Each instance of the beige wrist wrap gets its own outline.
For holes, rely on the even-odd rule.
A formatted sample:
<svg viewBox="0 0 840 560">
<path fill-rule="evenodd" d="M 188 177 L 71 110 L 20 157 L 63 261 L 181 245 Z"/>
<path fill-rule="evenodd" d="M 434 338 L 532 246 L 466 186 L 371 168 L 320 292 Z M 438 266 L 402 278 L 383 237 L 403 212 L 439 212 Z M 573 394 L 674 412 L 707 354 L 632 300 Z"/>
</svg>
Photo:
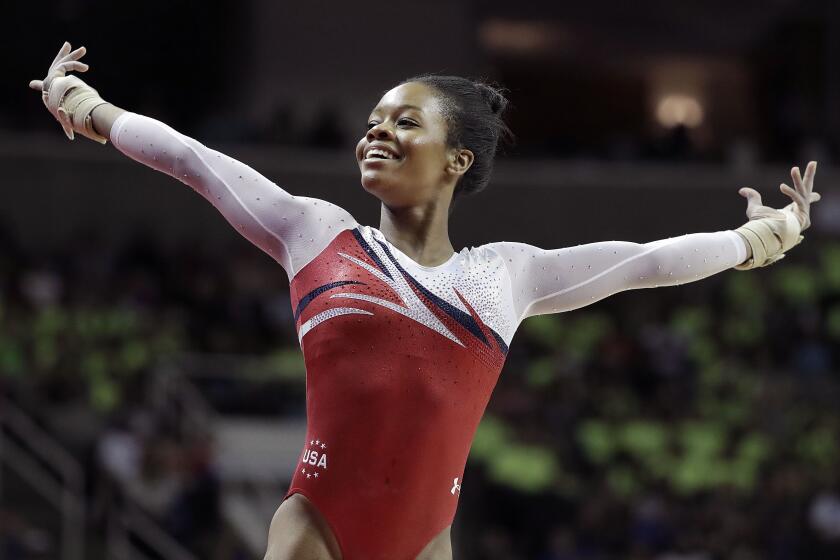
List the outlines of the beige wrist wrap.
<svg viewBox="0 0 840 560">
<path fill-rule="evenodd" d="M 49 91 L 43 91 L 44 104 L 58 117 L 69 139 L 74 139 L 74 131 L 104 145 L 108 139 L 95 131 L 92 124 L 91 114 L 94 108 L 107 102 L 100 97 L 97 91 L 75 76 L 70 75 L 54 79 L 50 85 Z"/>
<path fill-rule="evenodd" d="M 785 252 L 801 242 L 804 236 L 800 235 L 801 227 L 799 221 L 791 211 L 777 210 L 774 215 L 752 220 L 735 230 L 743 235 L 747 240 L 752 250 L 752 258 L 734 268 L 738 270 L 748 270 L 754 268 L 766 266 L 784 258 Z"/>
</svg>

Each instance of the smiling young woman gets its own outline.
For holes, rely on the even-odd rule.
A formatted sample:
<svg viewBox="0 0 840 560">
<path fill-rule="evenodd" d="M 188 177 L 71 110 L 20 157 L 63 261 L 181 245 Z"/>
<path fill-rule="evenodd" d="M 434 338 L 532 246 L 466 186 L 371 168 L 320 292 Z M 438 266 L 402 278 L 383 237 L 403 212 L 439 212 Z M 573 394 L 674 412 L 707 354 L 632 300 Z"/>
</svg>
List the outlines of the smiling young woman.
<svg viewBox="0 0 840 560">
<path fill-rule="evenodd" d="M 732 268 L 743 270 L 775 262 L 802 239 L 800 232 L 809 226 L 809 205 L 820 197 L 812 191 L 816 163 L 811 162 L 802 178 L 797 167 L 791 171 L 795 188 L 780 187 L 794 201 L 782 210 L 764 207 L 756 190 L 742 189 L 750 221 L 737 230 L 689 234 L 642 244 L 612 241 L 548 250 L 517 242 L 497 242 L 454 251 L 447 230 L 453 200 L 487 187 L 497 146 L 511 135 L 501 118 L 508 101 L 496 87 L 459 77 L 426 75 L 411 78 L 385 93 L 374 108 L 356 150 L 363 188 L 381 201 L 379 228 L 359 224 L 348 212 L 326 201 L 290 194 L 244 164 L 210 148 L 156 120 L 109 105 L 92 88 L 66 71 L 85 71 L 84 48 L 73 51 L 65 44 L 44 79 L 31 82 L 71 139 L 75 131 L 103 143 L 110 139 L 122 154 L 184 182 L 211 202 L 235 229 L 277 261 L 288 273 L 296 330 L 307 368 L 307 434 L 295 474 L 270 526 L 266 559 L 437 560 L 452 558 L 450 531 L 463 483 L 464 469 L 473 436 L 501 371 L 514 333 L 526 317 L 581 308 L 623 290 L 686 284 Z"/>
</svg>

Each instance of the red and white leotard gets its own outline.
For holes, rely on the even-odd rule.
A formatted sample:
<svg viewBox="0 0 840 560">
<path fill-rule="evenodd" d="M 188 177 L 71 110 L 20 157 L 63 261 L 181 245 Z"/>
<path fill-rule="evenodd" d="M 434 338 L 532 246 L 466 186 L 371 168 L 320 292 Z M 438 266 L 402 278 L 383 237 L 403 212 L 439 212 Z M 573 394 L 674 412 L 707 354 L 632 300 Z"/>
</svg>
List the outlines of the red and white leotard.
<svg viewBox="0 0 840 560">
<path fill-rule="evenodd" d="M 298 492 L 309 498 L 332 527 L 345 560 L 412 560 L 435 535 L 453 522 L 471 441 L 496 383 L 516 328 L 525 317 L 580 308 L 622 290 L 683 284 L 729 269 L 746 259 L 746 246 L 734 231 L 690 234 L 643 244 L 609 241 L 547 251 L 524 243 L 500 242 L 462 249 L 436 268 L 421 266 L 393 246 L 378 229 L 358 224 L 346 210 L 320 199 L 293 196 L 246 165 L 205 146 L 158 121 L 130 112 L 119 116 L 110 133 L 114 145 L 127 156 L 181 180 L 209 200 L 239 232 L 277 261 L 288 273 L 296 328 L 306 364 L 307 438 L 287 496 Z"/>
</svg>

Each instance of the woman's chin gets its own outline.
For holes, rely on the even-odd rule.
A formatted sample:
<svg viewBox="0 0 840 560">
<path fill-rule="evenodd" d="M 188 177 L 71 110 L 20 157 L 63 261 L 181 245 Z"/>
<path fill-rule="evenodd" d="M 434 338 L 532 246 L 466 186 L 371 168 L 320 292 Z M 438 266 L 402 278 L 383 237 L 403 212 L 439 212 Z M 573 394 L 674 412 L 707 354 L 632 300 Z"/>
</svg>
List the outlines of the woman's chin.
<svg viewBox="0 0 840 560">
<path fill-rule="evenodd" d="M 397 186 L 383 181 L 374 180 L 374 181 L 362 179 L 362 185 L 365 191 L 377 198 L 381 202 L 387 206 L 392 207 L 400 207 L 405 206 L 403 199 L 405 193 L 401 193 Z"/>
<path fill-rule="evenodd" d="M 361 180 L 361 184 L 366 191 L 377 196 L 381 193 L 391 190 L 392 185 L 388 181 L 384 180 L 379 173 L 367 171 L 362 173 Z"/>
</svg>

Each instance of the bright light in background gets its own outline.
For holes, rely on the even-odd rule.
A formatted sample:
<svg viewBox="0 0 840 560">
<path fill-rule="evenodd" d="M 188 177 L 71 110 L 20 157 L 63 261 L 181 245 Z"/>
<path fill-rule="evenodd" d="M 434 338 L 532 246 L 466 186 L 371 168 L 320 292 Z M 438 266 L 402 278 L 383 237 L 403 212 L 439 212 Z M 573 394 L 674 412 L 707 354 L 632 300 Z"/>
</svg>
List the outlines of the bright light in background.
<svg viewBox="0 0 840 560">
<path fill-rule="evenodd" d="M 569 35 L 558 25 L 550 22 L 532 21 L 517 21 L 501 19 L 491 19 L 480 23 L 478 31 L 479 41 L 484 48 L 492 52 L 498 52 L 510 54 L 530 54 L 550 52 L 554 52 L 570 40 Z"/>
<path fill-rule="evenodd" d="M 702 123 L 704 115 L 702 106 L 698 100 L 694 97 L 686 95 L 666 95 L 659 100 L 656 109 L 656 116 L 659 123 L 666 128 L 671 128 L 681 125 L 691 128 L 695 128 Z"/>
</svg>

